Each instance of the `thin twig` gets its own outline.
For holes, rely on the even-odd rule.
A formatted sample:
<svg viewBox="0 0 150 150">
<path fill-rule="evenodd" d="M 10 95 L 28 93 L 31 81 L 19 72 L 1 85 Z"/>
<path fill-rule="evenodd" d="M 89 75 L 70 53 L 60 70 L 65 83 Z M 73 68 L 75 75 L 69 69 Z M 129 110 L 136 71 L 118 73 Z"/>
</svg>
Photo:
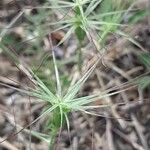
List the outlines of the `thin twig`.
<svg viewBox="0 0 150 150">
<path fill-rule="evenodd" d="M 20 150 L 14 146 L 6 140 L 2 143 L 0 143 L 1 146 L 9 150 Z M 0 136 L 0 141 L 3 141 L 4 139 L 5 138 L 1 138 Z"/>
</svg>

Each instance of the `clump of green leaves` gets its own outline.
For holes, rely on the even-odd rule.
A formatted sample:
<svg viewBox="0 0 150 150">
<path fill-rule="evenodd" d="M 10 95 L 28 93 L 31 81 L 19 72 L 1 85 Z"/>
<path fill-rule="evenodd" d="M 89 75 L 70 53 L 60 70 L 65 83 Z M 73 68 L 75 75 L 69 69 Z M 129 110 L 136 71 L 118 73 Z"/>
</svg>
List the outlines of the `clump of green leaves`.
<svg viewBox="0 0 150 150">
<path fill-rule="evenodd" d="M 128 21 L 132 19 L 137 18 L 137 14 L 141 14 L 144 10 L 138 10 L 130 8 L 130 6 L 135 2 L 133 1 L 127 1 L 125 2 L 121 0 L 90 0 L 92 1 L 86 0 L 74 0 L 71 2 L 61 0 L 56 2 L 55 4 L 52 0 L 51 3 L 51 8 L 56 9 L 54 8 L 58 8 L 58 10 L 64 17 L 57 22 L 51 23 L 51 25 L 59 25 L 62 29 L 66 28 L 70 28 L 69 29 L 65 36 L 60 43 L 64 42 L 72 33 L 75 33 L 79 41 L 83 41 L 86 35 L 91 42 L 92 38 L 100 42 L 105 42 L 108 34 L 115 33 L 125 37 L 130 41 L 136 43 L 133 39 L 128 37 L 122 30 L 122 27 L 128 27 L 128 25 L 124 23 L 124 21 L 125 17 L 129 16 Z M 138 16 L 138 20 L 144 17 L 139 15 Z M 96 31 L 94 36 L 91 37 L 93 31 Z M 130 11 L 136 12 L 134 13 L 130 13 Z"/>
<path fill-rule="evenodd" d="M 81 97 L 77 97 L 77 95 L 83 85 L 94 70 L 99 60 L 99 59 L 92 65 L 76 83 L 70 85 L 66 92 L 62 85 L 60 78 L 58 69 L 57 64 L 53 50 L 52 50 L 56 84 L 53 84 L 54 87 L 47 86 L 44 81 L 36 75 L 33 71 L 28 68 L 22 68 L 23 66 L 18 59 L 18 57 L 11 52 L 3 43 L 0 43 L 1 48 L 16 64 L 26 75 L 30 77 L 31 81 L 34 83 L 35 87 L 31 88 L 27 91 L 18 89 L 17 90 L 29 95 L 37 98 L 47 104 L 44 109 L 44 110 L 40 116 L 29 125 L 34 123 L 46 115 L 48 115 L 48 120 L 47 125 L 49 130 L 49 134 L 47 135 L 32 131 L 31 134 L 49 143 L 50 145 L 50 149 L 52 149 L 55 142 L 56 135 L 62 126 L 66 123 L 69 131 L 69 121 L 68 116 L 70 112 L 77 111 L 81 111 L 89 114 L 93 114 L 89 110 L 94 108 L 105 107 L 110 107 L 108 106 L 94 106 L 93 103 L 99 99 L 118 93 L 120 91 L 113 93 L 107 94 L 107 92 Z M 79 45 L 79 50 L 81 47 L 83 42 L 86 37 L 90 40 L 93 40 L 91 33 L 93 30 L 100 33 L 101 39 L 97 33 L 96 38 L 98 42 L 105 41 L 108 34 L 117 31 L 118 34 L 125 36 L 133 42 L 135 42 L 125 34 L 117 29 L 120 27 L 125 27 L 126 25 L 121 23 L 122 17 L 126 11 L 124 5 L 122 8 L 121 3 L 113 3 L 113 1 L 105 0 L 74 0 L 70 2 L 61 0 L 55 1 L 52 0 L 50 8 L 52 8 L 54 12 L 58 9 L 61 11 L 64 17 L 58 21 L 49 23 L 50 26 L 58 26 L 54 31 L 67 28 L 67 33 L 58 45 L 62 44 L 70 35 L 74 33 L 78 39 Z M 36 21 L 39 20 L 42 25 L 43 21 L 41 17 L 34 18 L 30 18 L 36 26 Z M 37 27 L 37 30 L 40 30 L 41 35 L 43 38 L 43 32 Z M 79 58 L 81 58 L 81 51 L 79 51 Z"/>
<path fill-rule="evenodd" d="M 84 74 L 77 82 L 73 84 L 71 82 L 70 86 L 67 91 L 63 91 L 63 87 L 61 86 L 61 82 L 54 53 L 52 50 L 55 71 L 56 83 L 56 91 L 54 92 L 51 91 L 51 88 L 49 88 L 34 74 L 32 70 L 23 66 L 18 59 L 6 46 L 1 43 L 1 47 L 4 52 L 8 54 L 10 58 L 12 58 L 15 63 L 30 79 L 34 84 L 34 88 L 29 87 L 27 91 L 27 89 L 14 89 L 30 96 L 35 97 L 41 101 L 42 101 L 46 104 L 43 113 L 41 109 L 42 114 L 32 122 L 29 126 L 36 122 L 37 121 L 41 118 L 47 115 L 48 117 L 48 121 L 47 123 L 50 134 L 44 134 L 33 131 L 29 132 L 26 128 L 24 132 L 30 133 L 34 136 L 38 137 L 38 138 L 47 142 L 50 144 L 50 149 L 52 150 L 54 147 L 55 139 L 57 135 L 57 134 L 63 126 L 63 125 L 67 123 L 68 131 L 70 126 L 68 117 L 69 113 L 70 113 L 74 111 L 81 111 L 89 114 L 93 114 L 88 110 L 95 108 L 106 107 L 110 107 L 109 105 L 105 105 L 97 106 L 93 105 L 93 102 L 97 101 L 99 99 L 119 93 L 120 91 L 113 93 L 107 94 L 107 92 L 100 93 L 92 95 L 81 97 L 77 97 L 78 92 L 94 70 L 96 66 L 99 61 L 99 57 L 95 62 Z"/>
</svg>

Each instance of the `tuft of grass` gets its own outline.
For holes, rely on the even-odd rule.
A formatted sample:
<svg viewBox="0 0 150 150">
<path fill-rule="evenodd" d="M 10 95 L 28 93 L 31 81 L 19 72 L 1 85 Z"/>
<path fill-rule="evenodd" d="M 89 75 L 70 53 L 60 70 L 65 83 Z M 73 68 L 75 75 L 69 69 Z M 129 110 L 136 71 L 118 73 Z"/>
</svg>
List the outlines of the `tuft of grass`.
<svg viewBox="0 0 150 150">
<path fill-rule="evenodd" d="M 34 136 L 49 143 L 50 150 L 54 149 L 54 144 L 58 133 L 65 123 L 66 124 L 69 132 L 70 128 L 69 119 L 68 117 L 69 113 L 73 112 L 74 111 L 81 111 L 88 114 L 95 115 L 99 115 L 94 113 L 90 112 L 91 109 L 98 108 L 107 107 L 111 107 L 110 105 L 106 105 L 94 106 L 93 103 L 94 102 L 108 96 L 114 95 L 121 92 L 122 91 L 113 92 L 115 93 L 109 93 L 108 95 L 107 91 L 103 92 L 104 93 L 99 93 L 92 95 L 81 97 L 77 97 L 77 95 L 81 88 L 92 73 L 97 65 L 100 59 L 101 58 L 98 58 L 77 82 L 73 84 L 70 84 L 70 86 L 67 91 L 63 91 L 63 87 L 61 86 L 61 82 L 59 72 L 57 67 L 57 63 L 55 57 L 54 52 L 52 51 L 54 67 L 55 69 L 56 85 L 55 87 L 56 91 L 54 92 L 44 84 L 42 80 L 37 77 L 31 69 L 24 67 L 23 66 L 19 60 L 17 60 L 16 65 L 19 68 L 29 77 L 34 84 L 34 88 L 28 88 L 28 90 L 24 89 L 25 90 L 17 89 L 18 88 L 14 89 L 18 91 L 33 97 L 35 97 L 41 101 L 42 101 L 47 104 L 46 105 L 43 110 L 44 110 L 41 115 L 28 125 L 27 127 L 31 126 L 33 124 L 43 117 L 47 116 L 48 117 L 47 122 L 45 125 L 49 130 L 49 134 L 44 134 L 33 131 L 30 131 L 26 129 L 24 131 L 28 133 L 30 133 Z M 1 47 L 10 57 L 12 56 L 16 58 L 13 59 L 14 63 L 17 59 L 15 55 L 12 51 L 10 51 L 4 44 L 3 47 L 1 42 Z M 21 131 L 23 130 L 22 128 Z"/>
<path fill-rule="evenodd" d="M 68 132 L 70 127 L 68 115 L 74 111 L 81 111 L 88 114 L 96 115 L 88 111 L 95 108 L 108 107 L 112 107 L 108 105 L 94 106 L 93 103 L 94 102 L 101 99 L 121 92 L 122 91 L 118 91 L 113 93 L 107 93 L 107 91 L 100 93 L 95 94 L 82 97 L 77 97 L 78 93 L 82 87 L 94 70 L 99 62 L 100 58 L 97 59 L 93 64 L 76 83 L 70 85 L 66 92 L 64 89 L 58 69 L 58 65 L 55 56 L 54 52 L 52 47 L 53 66 L 55 73 L 55 79 L 56 83 L 50 84 L 54 87 L 47 86 L 45 82 L 33 71 L 28 67 L 21 63 L 16 54 L 5 45 L 4 45 L 1 40 L 7 32 L 5 29 L 0 36 L 0 47 L 10 58 L 14 62 L 17 67 L 27 75 L 34 85 L 34 88 L 28 87 L 28 89 L 14 89 L 31 96 L 35 97 L 46 104 L 40 116 L 32 122 L 28 127 L 43 117 L 47 115 L 48 119 L 46 124 L 49 131 L 47 135 L 32 131 L 30 132 L 26 129 L 24 131 L 30 133 L 34 136 L 49 143 L 51 150 L 54 149 L 54 144 L 58 133 L 65 123 L 67 124 Z M 128 11 L 128 5 L 121 5 L 121 1 L 117 1 L 119 3 L 113 3 L 116 1 L 105 0 L 74 0 L 70 2 L 61 0 L 56 1 L 52 0 L 47 8 L 51 8 L 51 9 L 54 14 L 59 10 L 63 14 L 63 18 L 55 22 L 47 24 L 52 27 L 56 26 L 53 32 L 63 29 L 67 29 L 67 33 L 63 38 L 57 45 L 58 46 L 68 39 L 72 34 L 75 34 L 77 38 L 79 46 L 78 47 L 79 52 L 78 57 L 79 68 L 81 71 L 82 58 L 82 54 L 81 50 L 84 39 L 87 38 L 91 41 L 96 40 L 100 43 L 104 43 L 105 44 L 108 34 L 112 33 L 116 33 L 127 38 L 130 41 L 137 45 L 141 48 L 141 46 L 137 43 L 130 37 L 120 30 L 128 25 L 122 23 L 124 14 Z M 44 10 L 40 9 L 40 16 L 28 17 L 28 21 L 29 20 L 37 27 L 38 35 L 43 38 L 46 33 L 41 29 L 44 27 L 42 22 L 46 20 L 42 18 L 46 13 Z M 141 82 L 143 87 L 148 86 L 144 84 L 145 80 L 148 84 L 149 77 L 142 79 Z M 144 60 L 149 64 L 149 57 L 143 56 Z M 92 31 L 94 31 L 101 34 L 96 34 L 95 39 L 92 34 Z M 36 44 L 38 50 L 41 46 L 35 43 Z M 29 30 L 35 30 L 33 28 Z M 41 40 L 37 42 L 40 43 Z"/>
<path fill-rule="evenodd" d="M 85 36 L 91 41 L 95 40 L 99 43 L 105 43 L 106 40 L 108 35 L 113 33 L 120 35 L 124 37 L 131 42 L 132 42 L 141 48 L 140 44 L 139 44 L 126 34 L 123 32 L 123 28 L 128 27 L 127 23 L 132 24 L 136 22 L 141 19 L 148 14 L 146 10 L 135 9 L 133 6 L 134 6 L 134 2 L 133 0 L 125 2 L 121 0 L 90 0 L 92 1 L 86 0 L 74 0 L 71 2 L 67 2 L 62 0 L 55 2 L 51 1 L 51 5 L 55 8 L 59 8 L 58 10 L 63 16 L 61 19 L 56 22 L 50 24 L 53 26 L 53 25 L 57 25 L 63 28 L 68 28 L 68 30 L 66 34 L 63 39 L 62 39 L 58 45 L 62 43 L 67 39 L 74 33 L 79 41 L 81 42 L 84 40 Z M 128 19 L 127 16 L 131 16 Z M 94 35 L 92 35 L 94 30 Z M 126 21 L 124 20 L 128 20 L 128 22 Z M 135 20 L 137 21 L 132 21 Z"/>
</svg>

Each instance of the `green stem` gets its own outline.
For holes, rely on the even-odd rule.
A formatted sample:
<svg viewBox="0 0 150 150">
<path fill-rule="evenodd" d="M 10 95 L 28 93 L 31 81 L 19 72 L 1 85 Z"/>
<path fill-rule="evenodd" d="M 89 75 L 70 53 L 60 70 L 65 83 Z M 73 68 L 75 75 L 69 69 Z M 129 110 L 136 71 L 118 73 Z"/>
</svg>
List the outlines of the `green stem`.
<svg viewBox="0 0 150 150">
<path fill-rule="evenodd" d="M 61 114 L 59 108 L 55 109 L 55 111 L 53 112 L 53 116 L 49 123 L 50 125 L 51 135 L 51 139 L 49 145 L 49 150 L 54 150 L 55 148 L 55 146 L 57 135 L 60 131 L 60 128 L 64 125 L 65 121 L 64 120 L 64 116 L 61 116 Z"/>
<path fill-rule="evenodd" d="M 49 150 L 54 150 L 55 148 L 55 143 L 57 135 L 57 131 L 56 131 L 52 133 L 51 136 L 51 140 L 49 146 Z M 58 128 L 58 130 L 59 130 L 59 129 Z"/>
<path fill-rule="evenodd" d="M 81 51 L 82 47 L 82 41 L 79 41 L 78 50 L 78 68 L 80 73 L 82 69 L 82 61 L 83 63 L 82 58 L 82 49 Z"/>
</svg>

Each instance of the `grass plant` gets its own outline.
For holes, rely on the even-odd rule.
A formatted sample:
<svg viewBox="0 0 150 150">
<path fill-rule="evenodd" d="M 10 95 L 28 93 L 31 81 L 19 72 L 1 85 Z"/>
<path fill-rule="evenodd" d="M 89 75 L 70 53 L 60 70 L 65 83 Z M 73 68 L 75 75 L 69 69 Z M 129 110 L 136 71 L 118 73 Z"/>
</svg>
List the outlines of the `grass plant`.
<svg viewBox="0 0 150 150">
<path fill-rule="evenodd" d="M 108 104 L 104 105 L 93 105 L 96 101 L 119 93 L 123 91 L 128 89 L 119 90 L 115 92 L 109 93 L 111 90 L 106 91 L 99 93 L 82 97 L 78 97 L 79 92 L 94 70 L 101 59 L 97 57 L 87 70 L 86 70 L 78 81 L 72 84 L 72 81 L 66 92 L 60 79 L 60 75 L 57 61 L 55 57 L 54 48 L 51 42 L 51 50 L 53 63 L 53 67 L 55 72 L 55 84 L 52 84 L 54 87 L 47 86 L 44 81 L 37 76 L 28 66 L 20 61 L 17 55 L 4 42 L 3 44 L 3 38 L 7 32 L 6 29 L 0 34 L 0 48 L 10 59 L 30 80 L 34 86 L 32 87 L 28 87 L 25 89 L 19 89 L 11 87 L 18 91 L 33 97 L 35 97 L 46 104 L 40 116 L 28 125 L 27 127 L 23 128 L 25 132 L 30 133 L 34 136 L 49 143 L 49 149 L 53 150 L 55 145 L 56 139 L 59 132 L 66 123 L 69 132 L 70 128 L 69 117 L 70 112 L 79 111 L 92 115 L 100 115 L 89 110 L 94 109 L 112 107 Z M 103 45 L 104 48 L 107 37 L 110 34 L 115 33 L 125 37 L 127 39 L 139 47 L 142 48 L 136 41 L 122 31 L 121 29 L 129 26 L 123 22 L 123 16 L 128 12 L 130 4 L 121 5 L 124 2 L 112 0 L 77 0 L 69 1 L 57 0 L 52 0 L 46 3 L 49 6 L 45 6 L 41 8 L 42 15 L 28 18 L 32 22 L 38 27 L 35 30 L 39 31 L 39 34 L 42 39 L 45 33 L 42 29 L 46 25 L 43 25 L 43 16 L 46 12 L 42 10 L 43 8 L 47 9 L 51 9 L 52 12 L 56 13 L 57 11 L 61 12 L 63 17 L 55 22 L 49 23 L 48 22 L 47 26 L 56 27 L 53 32 L 64 29 L 68 29 L 65 35 L 62 39 L 55 47 L 59 46 L 69 38 L 74 33 L 78 41 L 78 61 L 79 70 L 82 71 L 82 47 L 86 38 L 93 43 L 97 42 Z M 46 116 L 48 117 L 47 126 L 49 130 L 49 134 L 44 134 L 33 131 L 29 132 L 29 130 L 24 128 L 29 127 L 40 119 Z M 41 49 L 39 45 L 36 45 L 37 49 Z M 35 22 L 39 21 L 39 27 Z M 142 57 L 147 60 L 147 56 Z M 95 37 L 92 33 L 96 33 Z M 97 48 L 98 52 L 101 50 Z M 38 43 L 42 42 L 40 40 Z M 140 17 L 137 19 L 138 21 Z"/>
<path fill-rule="evenodd" d="M 43 112 L 39 117 L 29 124 L 26 128 L 30 126 L 46 115 L 52 117 L 48 117 L 48 127 L 50 130 L 50 134 L 48 135 L 47 133 L 47 135 L 33 131 L 30 132 L 32 135 L 49 143 L 50 150 L 54 149 L 54 143 L 56 142 L 56 138 L 58 133 L 65 123 L 66 124 L 67 124 L 68 129 L 68 133 L 70 129 L 68 114 L 75 111 L 80 111 L 89 114 L 94 115 L 98 115 L 98 114 L 90 112 L 91 109 L 96 109 L 100 108 L 111 107 L 110 105 L 93 105 L 93 102 L 98 101 L 96 100 L 100 99 L 122 92 L 119 90 L 116 92 L 110 93 L 106 93 L 110 91 L 104 91 L 103 93 L 99 93 L 92 95 L 81 97 L 77 97 L 77 94 L 83 85 L 92 73 L 100 59 L 101 58 L 97 58 L 93 64 L 91 66 L 77 82 L 73 84 L 71 84 L 67 91 L 63 91 L 63 88 L 61 87 L 61 83 L 57 66 L 57 64 L 53 50 L 52 52 L 55 71 L 56 83 L 56 89 L 55 93 L 52 92 L 33 72 L 33 71 L 28 68 L 24 67 L 16 57 L 6 46 L 1 44 L 1 48 L 13 59 L 17 67 L 27 75 L 34 84 L 34 88 L 22 89 L 15 89 L 22 93 L 26 94 L 30 96 L 35 97 L 41 101 L 42 101 L 47 104 L 46 105 Z M 29 133 L 29 130 L 25 129 L 26 132 Z M 9 87 L 12 88 L 14 87 Z"/>
</svg>

